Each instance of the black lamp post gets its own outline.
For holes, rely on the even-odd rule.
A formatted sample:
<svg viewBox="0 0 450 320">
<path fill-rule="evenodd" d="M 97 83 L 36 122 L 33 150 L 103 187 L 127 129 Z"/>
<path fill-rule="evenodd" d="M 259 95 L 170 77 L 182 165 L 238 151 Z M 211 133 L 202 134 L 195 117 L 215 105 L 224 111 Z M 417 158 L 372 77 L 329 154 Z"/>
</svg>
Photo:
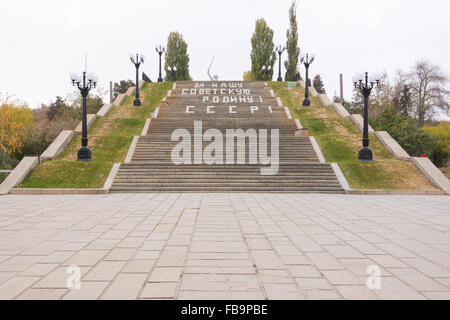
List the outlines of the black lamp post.
<svg viewBox="0 0 450 320">
<path fill-rule="evenodd" d="M 139 107 L 137 106 L 141 106 L 141 102 L 139 96 L 139 68 L 141 64 L 143 64 L 145 59 L 144 55 L 140 54 L 139 56 L 139 54 L 133 55 L 135 54 L 130 54 L 130 58 L 131 62 L 135 65 L 136 71 L 136 80 L 135 95 L 134 106 Z"/>
<path fill-rule="evenodd" d="M 303 55 L 302 54 L 300 62 L 304 64 L 306 70 L 305 87 L 305 98 L 303 102 L 303 106 L 310 106 L 309 93 L 309 80 L 308 76 L 310 64 L 311 65 L 315 59 L 315 56 L 313 55 L 312 54 L 310 58 L 308 53 L 306 56 Z"/>
<path fill-rule="evenodd" d="M 279 75 L 277 81 L 282 81 L 281 70 L 281 56 L 284 51 L 286 48 L 287 47 L 282 47 L 280 44 L 276 49 L 276 50 L 279 55 Z"/>
<path fill-rule="evenodd" d="M 271 71 L 271 66 L 265 67 L 267 66 L 263 66 L 262 69 L 262 73 L 263 71 L 265 81 L 268 81 L 269 75 Z"/>
<path fill-rule="evenodd" d="M 86 100 L 90 90 L 96 87 L 98 79 L 97 76 L 92 73 L 88 73 L 84 71 L 81 76 L 76 73 L 71 73 L 70 76 L 73 86 L 77 86 L 81 93 L 82 99 L 82 134 L 81 143 L 82 145 L 78 152 L 78 161 L 91 161 L 92 157 L 92 154 L 88 147 L 87 126 L 87 115 Z"/>
<path fill-rule="evenodd" d="M 366 161 L 368 162 L 373 161 L 373 154 L 369 146 L 369 132 L 368 115 L 369 101 L 369 97 L 374 86 L 377 85 L 378 87 L 380 80 L 380 75 L 376 74 L 369 77 L 368 72 L 356 74 L 353 78 L 354 87 L 360 90 L 364 97 L 364 115 L 363 138 L 363 147 L 360 151 L 357 158 L 361 161 Z"/>
<path fill-rule="evenodd" d="M 169 67 L 169 69 L 168 69 L 171 76 L 171 82 L 174 82 L 175 80 L 175 76 L 177 69 L 174 65 L 173 67 Z"/>
<path fill-rule="evenodd" d="M 158 82 L 163 82 L 162 73 L 162 55 L 165 51 L 165 48 L 160 45 L 159 47 L 156 47 L 156 51 L 159 55 L 159 75 Z"/>
</svg>

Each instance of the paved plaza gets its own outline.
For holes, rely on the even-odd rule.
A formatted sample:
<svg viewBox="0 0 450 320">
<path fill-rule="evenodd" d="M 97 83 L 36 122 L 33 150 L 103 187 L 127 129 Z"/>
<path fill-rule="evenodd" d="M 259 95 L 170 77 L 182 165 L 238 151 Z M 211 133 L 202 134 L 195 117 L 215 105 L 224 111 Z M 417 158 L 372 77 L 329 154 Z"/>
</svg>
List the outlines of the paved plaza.
<svg viewBox="0 0 450 320">
<path fill-rule="evenodd" d="M 286 194 L 186 194 L 135 194 L 36 196 L 0 196 L 0 299 L 450 299 L 450 197 L 416 196 L 290 195 Z"/>
</svg>

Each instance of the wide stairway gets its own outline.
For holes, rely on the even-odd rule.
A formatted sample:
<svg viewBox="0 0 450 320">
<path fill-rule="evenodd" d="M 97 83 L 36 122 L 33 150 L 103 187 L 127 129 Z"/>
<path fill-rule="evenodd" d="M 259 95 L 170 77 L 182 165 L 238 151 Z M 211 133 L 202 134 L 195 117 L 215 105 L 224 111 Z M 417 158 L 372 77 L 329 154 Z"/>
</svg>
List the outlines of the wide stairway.
<svg viewBox="0 0 450 320">
<path fill-rule="evenodd" d="M 131 163 L 122 163 L 110 192 L 278 192 L 301 193 L 343 193 L 343 189 L 338 181 L 330 164 L 320 163 L 308 136 L 295 135 L 298 129 L 294 120 L 289 118 L 284 107 L 279 106 L 277 101 L 264 82 L 199 82 L 188 81 L 177 83 L 175 88 L 161 105 L 157 118 L 153 118 L 146 136 L 140 136 Z M 217 142 L 218 137 L 205 139 L 204 133 L 209 129 L 218 129 L 223 136 L 220 141 L 223 152 L 223 161 L 218 161 L 219 151 L 208 152 L 216 161 L 212 164 L 206 161 L 205 151 L 212 142 Z M 188 134 L 186 139 L 191 145 L 190 153 L 176 152 L 184 161 L 180 165 L 173 157 L 173 149 L 180 143 L 181 137 L 172 142 L 172 135 L 176 129 L 183 129 Z M 244 138 L 245 144 L 238 144 L 239 139 L 232 139 L 235 145 L 227 144 L 227 129 L 241 129 L 245 132 L 253 131 L 258 134 L 257 140 L 250 138 Z M 273 139 L 279 154 L 279 162 L 274 156 L 272 149 L 272 136 L 277 137 L 273 130 L 278 129 L 278 139 Z M 272 162 L 263 162 L 264 156 L 272 157 Z M 273 173 L 263 173 L 264 169 L 273 168 Z M 261 135 L 261 130 L 267 132 L 267 139 Z M 261 140 L 267 141 L 267 145 L 261 146 Z M 261 148 L 264 152 L 261 158 Z"/>
</svg>

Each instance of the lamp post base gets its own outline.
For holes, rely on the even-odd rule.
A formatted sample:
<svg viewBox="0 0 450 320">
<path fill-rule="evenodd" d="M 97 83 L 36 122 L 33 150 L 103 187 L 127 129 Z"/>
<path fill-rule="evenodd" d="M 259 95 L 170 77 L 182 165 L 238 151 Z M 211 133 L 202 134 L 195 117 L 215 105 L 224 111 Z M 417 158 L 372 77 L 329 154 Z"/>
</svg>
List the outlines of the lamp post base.
<svg viewBox="0 0 450 320">
<path fill-rule="evenodd" d="M 78 157 L 77 161 L 91 161 L 92 159 L 92 154 L 89 148 L 87 147 L 81 147 L 78 152 Z"/>
<path fill-rule="evenodd" d="M 282 77 L 278 77 L 277 81 L 282 82 L 282 80 L 283 82 Z"/>
<path fill-rule="evenodd" d="M 138 98 L 134 100 L 134 106 L 136 107 L 141 106 L 141 100 Z"/>
<path fill-rule="evenodd" d="M 372 162 L 373 160 L 373 154 L 370 148 L 368 147 L 363 147 L 360 151 L 358 155 L 358 159 L 359 161 L 368 162 Z"/>
<path fill-rule="evenodd" d="M 163 82 L 163 80 L 160 76 L 160 79 L 159 77 L 157 81 L 159 82 Z"/>
<path fill-rule="evenodd" d="M 308 107 L 312 104 L 311 103 L 309 99 L 307 98 L 306 98 L 303 100 L 303 104 L 301 105 Z"/>
</svg>

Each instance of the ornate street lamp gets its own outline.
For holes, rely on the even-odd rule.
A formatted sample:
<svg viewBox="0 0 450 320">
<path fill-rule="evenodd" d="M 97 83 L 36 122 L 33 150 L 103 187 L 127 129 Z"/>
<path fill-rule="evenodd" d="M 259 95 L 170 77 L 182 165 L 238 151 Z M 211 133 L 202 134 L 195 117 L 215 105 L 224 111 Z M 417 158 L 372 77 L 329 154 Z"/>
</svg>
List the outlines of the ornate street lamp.
<svg viewBox="0 0 450 320">
<path fill-rule="evenodd" d="M 92 73 L 88 73 L 84 71 L 81 76 L 76 73 L 70 73 L 70 77 L 73 86 L 77 86 L 81 93 L 82 99 L 82 130 L 81 147 L 78 152 L 78 161 L 91 161 L 92 157 L 92 154 L 88 147 L 87 126 L 87 111 L 86 102 L 89 91 L 97 86 L 98 77 Z"/>
<path fill-rule="evenodd" d="M 355 88 L 358 88 L 364 97 L 364 115 L 363 138 L 363 147 L 360 151 L 357 158 L 361 161 L 366 161 L 368 162 L 373 161 L 373 154 L 369 146 L 369 132 L 368 115 L 369 101 L 369 97 L 374 86 L 379 85 L 381 77 L 379 74 L 374 74 L 369 77 L 368 71 L 364 73 L 360 73 L 354 76 L 352 80 Z"/>
<path fill-rule="evenodd" d="M 165 51 L 165 48 L 160 45 L 160 46 L 155 48 L 157 53 L 159 54 L 159 75 L 158 82 L 163 82 L 162 73 L 162 65 L 161 63 L 162 59 L 162 55 Z"/>
<path fill-rule="evenodd" d="M 171 76 L 171 82 L 174 82 L 175 80 L 175 76 L 177 69 L 174 65 L 173 67 L 169 67 L 168 69 Z"/>
<path fill-rule="evenodd" d="M 141 106 L 141 102 L 139 96 L 139 69 L 140 65 L 144 63 L 145 58 L 144 55 L 140 54 L 139 56 L 139 54 L 133 55 L 135 54 L 130 54 L 130 58 L 131 62 L 135 65 L 136 71 L 136 80 L 135 95 L 134 106 Z"/>
<path fill-rule="evenodd" d="M 265 81 L 268 81 L 269 75 L 272 69 L 271 66 L 265 67 L 267 66 L 263 66 L 262 69 L 262 73 L 263 71 Z"/>
<path fill-rule="evenodd" d="M 305 87 L 305 98 L 303 102 L 303 106 L 310 106 L 309 93 L 309 79 L 308 77 L 310 64 L 311 65 L 315 59 L 315 55 L 311 55 L 311 57 L 309 57 L 309 54 L 306 54 L 306 56 L 302 54 L 300 60 L 300 62 L 304 64 L 306 70 Z"/>
<path fill-rule="evenodd" d="M 281 70 L 281 56 L 284 51 L 285 49 L 286 51 L 286 47 L 282 47 L 280 44 L 276 49 L 276 50 L 279 55 L 279 75 L 277 81 L 282 81 Z"/>
</svg>

